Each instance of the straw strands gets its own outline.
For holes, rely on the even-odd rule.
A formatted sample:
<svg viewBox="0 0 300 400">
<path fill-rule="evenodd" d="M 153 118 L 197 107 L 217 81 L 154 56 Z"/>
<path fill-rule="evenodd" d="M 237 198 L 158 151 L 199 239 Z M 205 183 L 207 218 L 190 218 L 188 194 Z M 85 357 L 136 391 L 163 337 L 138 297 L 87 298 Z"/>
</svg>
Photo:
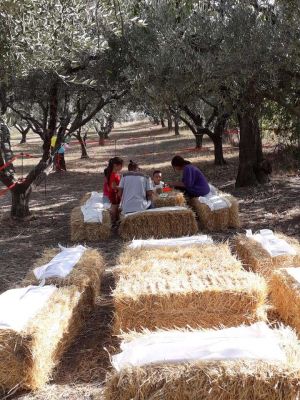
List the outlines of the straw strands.
<svg viewBox="0 0 300 400">
<path fill-rule="evenodd" d="M 293 277 L 289 274 L 288 270 L 283 268 L 275 271 L 272 275 L 269 285 L 271 293 L 271 301 L 276 311 L 284 322 L 295 328 L 298 334 L 300 334 L 300 283 Z"/>
<path fill-rule="evenodd" d="M 238 257 L 239 257 L 245 266 L 250 267 L 253 271 L 261 274 L 268 278 L 271 274 L 273 270 L 293 265 L 300 265 L 300 245 L 297 240 L 282 234 L 276 234 L 277 237 L 284 240 L 289 244 L 297 251 L 297 255 L 289 255 L 289 254 L 273 257 L 265 250 L 261 244 L 253 239 L 248 237 L 245 235 L 237 235 L 234 239 L 234 243 Z"/>
<path fill-rule="evenodd" d="M 114 371 L 108 375 L 104 395 L 104 400 L 142 400 L 146 399 L 165 400 L 192 400 L 199 399 L 222 400 L 248 400 L 252 399 L 281 400 L 298 400 L 300 393 L 299 372 L 300 348 L 296 335 L 287 328 L 282 327 L 273 331 L 279 338 L 279 344 L 286 357 L 286 362 L 278 362 L 255 360 L 224 360 L 220 361 L 210 360 L 195 361 L 187 363 L 152 364 L 139 367 L 127 367 L 118 372 Z"/>
<path fill-rule="evenodd" d="M 68 276 L 64 278 L 50 278 L 46 279 L 46 284 L 49 285 L 53 284 L 59 287 L 70 286 L 75 285 L 79 291 L 87 291 L 91 305 L 94 305 L 97 296 L 99 296 L 102 276 L 105 268 L 105 263 L 101 254 L 96 249 L 87 249 L 83 254 Z M 38 283 L 33 271 L 36 268 L 48 263 L 59 253 L 59 249 L 55 248 L 51 248 L 45 250 L 40 258 L 35 263 L 33 269 L 29 271 L 22 282 L 22 286 L 33 285 L 37 285 Z"/>
<path fill-rule="evenodd" d="M 115 309 L 115 332 L 133 330 L 163 328 L 183 327 L 187 326 L 208 328 L 220 326 L 236 326 L 242 323 L 250 323 L 265 318 L 264 306 L 267 295 L 267 289 L 264 279 L 255 274 L 244 271 L 225 271 L 199 270 L 175 272 L 169 274 L 161 273 L 157 269 L 142 273 L 138 270 L 132 274 L 120 276 L 113 294 Z"/>
<path fill-rule="evenodd" d="M 209 206 L 199 201 L 198 198 L 190 198 L 189 204 L 193 209 L 195 211 L 199 221 L 200 228 L 205 230 L 212 231 L 219 231 L 224 230 L 228 228 L 236 228 L 240 227 L 239 210 L 239 205 L 237 199 L 230 195 L 225 193 L 220 192 L 219 195 L 223 198 L 230 201 L 232 207 L 213 211 L 209 207 Z"/>
<path fill-rule="evenodd" d="M 87 301 L 85 294 L 81 294 L 76 287 L 71 286 L 57 289 L 42 309 L 29 323 L 23 331 L 19 332 L 9 329 L 0 329 L 0 387 L 5 390 L 19 389 L 37 389 L 43 386 L 46 382 L 50 380 L 53 369 L 58 363 L 62 354 L 72 343 L 82 327 L 85 318 Z"/>
<path fill-rule="evenodd" d="M 198 230 L 196 219 L 193 211 L 187 208 L 183 209 L 169 211 L 162 208 L 155 212 L 148 212 L 148 211 L 130 214 L 125 217 L 122 217 L 119 229 L 119 233 L 122 238 L 126 240 L 137 239 L 158 238 L 167 238 L 194 235 Z"/>
<path fill-rule="evenodd" d="M 183 193 L 182 193 L 178 191 L 170 191 L 172 192 L 163 193 L 159 195 L 160 194 L 154 194 L 153 197 L 154 206 L 157 208 L 163 207 L 182 206 L 180 207 L 186 206 L 186 201 Z"/>
<path fill-rule="evenodd" d="M 103 210 L 103 219 L 102 223 L 84 223 L 84 218 L 80 207 L 75 207 L 71 213 L 70 225 L 71 233 L 71 241 L 74 242 L 88 241 L 92 242 L 96 242 L 101 240 L 105 240 L 109 238 L 111 234 L 111 218 L 109 210 Z"/>
</svg>

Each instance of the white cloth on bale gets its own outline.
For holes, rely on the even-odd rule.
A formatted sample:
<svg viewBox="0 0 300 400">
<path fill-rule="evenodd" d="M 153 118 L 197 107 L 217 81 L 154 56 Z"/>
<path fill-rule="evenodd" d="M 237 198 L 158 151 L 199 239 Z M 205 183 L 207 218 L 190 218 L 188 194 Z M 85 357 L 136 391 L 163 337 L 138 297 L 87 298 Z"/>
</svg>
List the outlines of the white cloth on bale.
<svg viewBox="0 0 300 400">
<path fill-rule="evenodd" d="M 203 204 L 205 204 L 209 207 L 211 211 L 215 211 L 223 209 L 230 208 L 231 207 L 231 203 L 228 199 L 223 197 L 222 194 L 218 194 L 218 191 L 213 185 L 209 184 L 210 190 L 210 191 L 207 195 L 198 197 L 199 202 Z"/>
<path fill-rule="evenodd" d="M 68 248 L 58 245 L 61 250 L 51 261 L 46 264 L 41 266 L 34 269 L 34 274 L 37 279 L 40 280 L 57 277 L 60 278 L 65 278 L 72 271 L 74 267 L 78 262 L 87 248 L 81 245 L 76 246 Z"/>
<path fill-rule="evenodd" d="M 43 307 L 46 304 L 50 297 L 57 289 L 54 285 L 49 285 L 47 286 L 30 286 L 23 288 L 12 289 L 5 292 L 0 295 L 0 329 L 11 329 L 20 332 L 26 327 L 28 323 Z"/>
<path fill-rule="evenodd" d="M 195 236 L 175 238 L 156 239 L 140 240 L 132 240 L 131 244 L 128 245 L 128 248 L 134 249 L 145 248 L 174 247 L 176 246 L 183 247 L 197 245 L 212 244 L 213 240 L 210 236 L 206 235 L 195 235 Z"/>
<path fill-rule="evenodd" d="M 254 234 L 253 235 L 252 230 L 246 230 L 246 236 L 252 239 L 261 244 L 264 249 L 268 252 L 271 257 L 274 257 L 282 255 L 296 255 L 297 253 L 295 249 L 284 240 L 277 237 L 272 230 L 268 229 L 263 229 Z"/>
<path fill-rule="evenodd" d="M 110 203 L 106 201 L 106 199 L 103 195 L 103 193 L 93 192 L 92 192 L 90 197 L 82 207 L 81 205 L 81 210 L 83 214 L 85 223 L 102 223 L 103 219 L 103 211 L 109 209 L 111 205 Z"/>
<path fill-rule="evenodd" d="M 285 269 L 288 274 L 292 277 L 299 283 L 300 283 L 300 266 L 298 267 L 289 267 Z"/>
<path fill-rule="evenodd" d="M 172 207 L 164 207 L 149 209 L 137 212 L 122 214 L 125 217 L 137 214 L 146 213 L 160 213 L 172 211 L 174 212 L 186 210 L 189 208 L 185 207 L 174 206 Z"/>
<path fill-rule="evenodd" d="M 196 361 L 223 360 L 262 360 L 271 362 L 285 362 L 286 358 L 284 353 L 279 344 L 279 340 L 275 333 L 263 322 L 259 322 L 250 326 L 243 326 L 216 330 L 212 330 L 185 332 L 173 330 L 146 334 L 130 342 L 121 344 L 121 348 L 122 352 L 112 357 L 112 363 L 115 369 L 119 371 L 127 367 L 136 367 L 153 364 L 158 364 L 183 363 Z"/>
</svg>

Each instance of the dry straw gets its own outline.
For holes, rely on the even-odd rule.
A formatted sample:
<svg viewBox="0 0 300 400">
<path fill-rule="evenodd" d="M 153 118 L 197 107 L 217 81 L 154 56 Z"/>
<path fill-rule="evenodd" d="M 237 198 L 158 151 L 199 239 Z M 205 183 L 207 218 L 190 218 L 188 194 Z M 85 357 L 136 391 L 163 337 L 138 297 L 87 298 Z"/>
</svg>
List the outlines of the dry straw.
<svg viewBox="0 0 300 400">
<path fill-rule="evenodd" d="M 181 271 L 168 274 L 161 273 L 157 270 L 142 273 L 138 271 L 129 275 L 120 275 L 113 296 L 115 308 L 115 318 L 114 331 L 117 333 L 121 331 L 162 328 L 184 327 L 189 326 L 195 328 L 199 327 L 208 328 L 223 326 L 236 326 L 242 323 L 250 323 L 265 319 L 265 303 L 267 295 L 267 289 L 264 279 L 256 274 L 240 270 L 223 272 L 208 270 Z"/>
<path fill-rule="evenodd" d="M 248 237 L 245 235 L 237 235 L 234 239 L 234 243 L 238 257 L 240 258 L 245 266 L 263 275 L 268 279 L 271 275 L 272 271 L 276 270 L 276 269 L 293 265 L 300 265 L 300 245 L 298 241 L 285 235 L 276 233 L 276 236 L 284 240 L 292 246 L 297 251 L 297 255 L 289 255 L 289 254 L 273 257 L 265 250 L 261 244 L 253 239 Z"/>
<path fill-rule="evenodd" d="M 194 400 L 199 399 L 222 400 L 248 400 L 252 399 L 269 400 L 298 400 L 300 395 L 299 371 L 300 349 L 296 335 L 286 328 L 281 328 L 275 331 L 279 336 L 280 344 L 286 356 L 286 363 L 274 363 L 257 360 L 223 361 L 200 361 L 191 363 L 147 365 L 148 366 L 126 368 L 118 372 L 113 372 L 108 375 L 104 395 L 104 400 L 144 400 L 148 399 L 157 400 Z"/>
<path fill-rule="evenodd" d="M 186 206 L 186 201 L 184 196 L 182 192 L 176 191 L 171 191 L 173 192 L 162 193 L 162 195 L 154 194 L 153 199 L 154 205 L 156 208 L 165 207 L 179 206 L 183 207 Z"/>
<path fill-rule="evenodd" d="M 133 273 L 148 272 L 152 272 L 156 271 L 160 274 L 167 274 L 196 271 L 202 269 L 209 269 L 222 271 L 237 270 L 242 270 L 242 263 L 232 254 L 227 243 L 217 243 L 215 244 L 194 245 L 189 247 L 162 247 L 154 249 L 152 248 L 132 249 L 128 248 L 121 254 L 118 260 L 118 265 L 114 270 L 115 276 L 121 275 L 130 275 Z"/>
<path fill-rule="evenodd" d="M 86 316 L 86 307 L 88 303 L 85 293 L 81 294 L 76 287 L 71 286 L 57 289 L 39 313 L 32 319 L 24 330 L 19 332 L 9 329 L 0 329 L 0 347 L 1 351 L 0 364 L 0 387 L 6 391 L 21 389 L 38 389 L 51 379 L 51 374 L 54 368 L 59 362 L 61 356 L 74 341 L 82 327 Z"/>
<path fill-rule="evenodd" d="M 300 283 L 294 278 L 290 275 L 286 269 L 279 269 L 273 273 L 269 285 L 271 293 L 271 301 L 275 309 L 279 316 L 283 321 L 291 326 L 296 329 L 297 333 L 300 334 Z"/>
<path fill-rule="evenodd" d="M 212 211 L 207 205 L 202 203 L 196 198 L 190 199 L 190 205 L 195 211 L 199 221 L 200 228 L 209 231 L 219 231 L 224 230 L 228 228 L 236 228 L 240 227 L 239 210 L 239 205 L 237 199 L 230 195 L 225 193 L 219 192 L 218 194 L 223 198 L 231 202 L 231 207 L 215 211 Z"/>
<path fill-rule="evenodd" d="M 95 242 L 103 240 L 107 240 L 111 234 L 111 218 L 109 210 L 103 210 L 103 219 L 102 223 L 84 223 L 84 219 L 83 214 L 80 207 L 76 207 L 72 210 L 70 219 L 71 239 L 72 242 L 79 242 L 86 241 Z"/>
<path fill-rule="evenodd" d="M 188 236 L 196 234 L 198 230 L 196 219 L 192 210 L 188 209 L 183 209 L 171 211 L 170 210 L 166 211 L 161 207 L 160 211 L 152 212 L 145 212 L 135 213 L 121 218 L 121 223 L 119 229 L 119 233 L 122 238 L 126 240 L 137 239 L 158 238 L 156 239 Z"/>
<path fill-rule="evenodd" d="M 99 296 L 100 292 L 101 281 L 105 266 L 104 260 L 101 254 L 97 250 L 91 249 L 87 249 L 83 254 L 78 262 L 68 276 L 64 278 L 50 278 L 46 279 L 46 284 L 52 284 L 61 287 L 74 285 L 81 291 L 86 291 L 92 305 L 94 304 L 97 296 Z M 51 248 L 45 250 L 40 258 L 36 262 L 33 269 L 34 269 L 50 262 L 60 251 L 56 248 Z M 32 270 L 30 270 L 25 277 L 22 283 L 22 286 L 34 285 L 39 284 Z"/>
</svg>

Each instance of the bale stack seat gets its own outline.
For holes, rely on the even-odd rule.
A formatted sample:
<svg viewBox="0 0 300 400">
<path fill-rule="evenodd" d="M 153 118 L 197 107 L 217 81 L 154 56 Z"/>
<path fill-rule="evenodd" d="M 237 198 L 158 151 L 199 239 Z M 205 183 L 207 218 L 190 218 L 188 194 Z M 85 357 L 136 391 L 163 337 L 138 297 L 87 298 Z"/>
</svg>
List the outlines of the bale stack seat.
<svg viewBox="0 0 300 400">
<path fill-rule="evenodd" d="M 197 358 L 193 350 L 188 354 L 189 358 L 180 360 L 176 358 L 172 361 L 165 348 L 171 353 L 169 342 L 185 332 L 174 331 L 164 332 L 163 337 L 161 331 L 153 334 L 145 333 L 138 336 L 132 333 L 121 345 L 122 352 L 112 358 L 113 368 L 112 372 L 108 374 L 104 394 L 104 400 L 113 400 L 117 399 L 128 400 L 160 399 L 169 400 L 192 400 L 199 399 L 222 400 L 254 399 L 283 400 L 298 400 L 300 393 L 299 380 L 300 364 L 300 347 L 296 335 L 288 328 L 282 327 L 273 331 L 273 336 L 266 335 L 262 346 L 260 337 L 246 340 L 240 348 L 237 338 L 236 328 L 231 328 L 232 333 L 227 333 L 228 343 L 222 337 L 228 329 L 224 329 L 219 332 L 220 339 L 215 339 L 216 331 L 206 331 L 206 341 L 201 341 L 202 331 L 195 331 L 201 335 L 198 344 L 207 343 L 211 337 L 213 343 L 208 352 L 204 344 L 204 355 L 196 348 L 201 357 Z M 180 356 L 186 345 L 192 343 L 188 338 L 180 343 L 180 336 L 177 340 L 180 344 L 174 347 L 180 351 Z M 252 356 L 234 357 L 235 351 L 239 352 L 241 348 Z M 211 354 L 211 359 L 205 354 Z M 262 348 L 262 352 L 256 350 Z M 163 358 L 166 354 L 168 358 Z"/>
<path fill-rule="evenodd" d="M 200 202 L 198 198 L 190 198 L 189 204 L 196 213 L 199 223 L 200 229 L 211 231 L 220 231 L 225 230 L 229 228 L 236 228 L 240 227 L 239 210 L 239 205 L 237 199 L 231 195 L 218 191 L 216 193 L 219 197 L 227 202 L 231 206 L 217 210 L 212 210 L 207 204 Z"/>
<path fill-rule="evenodd" d="M 46 286 L 41 289 L 54 288 L 53 292 L 45 303 L 40 304 L 41 308 L 36 314 L 31 316 L 22 327 L 13 327 L 5 324 L 1 326 L 2 321 L 0 319 L 0 387 L 4 392 L 15 391 L 21 389 L 32 390 L 39 389 L 51 379 L 53 369 L 59 362 L 62 355 L 74 341 L 83 326 L 86 317 L 87 297 L 79 291 L 77 287 L 73 286 L 58 288 L 51 286 Z M 10 301 L 7 305 L 10 318 L 15 312 Z M 1 307 L 5 306 L 2 296 L 6 296 L 7 292 L 0 296 L 0 301 Z M 20 288 L 12 290 L 23 290 Z M 1 317 L 4 312 L 0 312 Z"/>
<path fill-rule="evenodd" d="M 280 319 L 295 329 L 299 336 L 300 332 L 300 264 L 299 267 L 284 268 L 276 270 L 272 275 L 269 285 L 271 294 L 271 301 L 276 313 L 279 315 Z"/>
<path fill-rule="evenodd" d="M 115 311 L 114 330 L 116 334 L 122 331 L 162 328 L 170 329 L 176 327 L 182 328 L 188 326 L 195 328 L 199 327 L 210 328 L 220 326 L 236 326 L 242 323 L 249 323 L 266 318 L 265 311 L 265 303 L 267 295 L 267 289 L 264 279 L 256 274 L 240 270 L 226 271 L 221 271 L 190 269 L 171 272 L 171 268 L 167 268 L 167 271 L 156 268 L 142 273 L 138 270 L 134 273 L 120 274 L 113 296 Z"/>
<path fill-rule="evenodd" d="M 48 285 L 54 285 L 58 287 L 74 286 L 77 287 L 80 292 L 84 292 L 89 300 L 91 307 L 95 304 L 96 299 L 100 293 L 101 282 L 105 267 L 105 263 L 103 257 L 97 250 L 88 248 L 82 255 L 69 274 L 65 277 L 57 277 L 57 275 L 49 273 L 44 282 Z M 22 286 L 33 285 L 39 284 L 39 280 L 36 276 L 34 272 L 35 269 L 47 264 L 56 256 L 60 253 L 60 250 L 56 248 L 50 248 L 43 251 L 42 256 L 35 262 L 33 269 L 28 272 L 22 282 Z"/>
<path fill-rule="evenodd" d="M 167 207 L 178 206 L 182 207 L 186 206 L 186 200 L 183 193 L 179 191 L 171 191 L 166 193 L 156 194 L 156 192 L 153 196 L 153 201 L 154 205 L 156 208 Z"/>
<path fill-rule="evenodd" d="M 255 272 L 262 274 L 267 278 L 269 278 L 274 270 L 285 267 L 295 265 L 300 265 L 300 245 L 297 240 L 282 234 L 276 233 L 275 236 L 282 239 L 294 249 L 296 253 L 295 255 L 289 254 L 284 254 L 272 257 L 268 251 L 258 242 L 251 237 L 244 235 L 237 235 L 234 239 L 234 243 L 236 250 L 238 256 L 246 267 L 251 268 Z"/>
<path fill-rule="evenodd" d="M 135 238 L 139 239 L 156 238 L 165 238 L 187 236 L 194 235 L 198 230 L 196 219 L 192 210 L 184 207 L 166 207 L 164 208 L 152 209 L 144 211 L 125 215 L 121 217 L 121 221 L 119 229 L 119 233 L 122 238 L 126 240 L 131 240 Z"/>
</svg>

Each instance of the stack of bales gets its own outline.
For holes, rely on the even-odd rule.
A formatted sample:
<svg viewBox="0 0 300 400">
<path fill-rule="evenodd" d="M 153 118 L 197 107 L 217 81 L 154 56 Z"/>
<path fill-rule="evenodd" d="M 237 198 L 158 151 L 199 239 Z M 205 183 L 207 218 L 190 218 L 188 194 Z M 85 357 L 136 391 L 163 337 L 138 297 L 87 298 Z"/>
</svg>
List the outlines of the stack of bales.
<svg viewBox="0 0 300 400">
<path fill-rule="evenodd" d="M 158 194 L 154 194 L 153 200 L 155 208 L 166 207 L 178 206 L 182 207 L 186 206 L 186 201 L 183 193 L 178 191 L 172 191 L 170 192 Z"/>
<path fill-rule="evenodd" d="M 162 208 L 146 210 L 146 211 L 129 214 L 121 217 L 121 223 L 119 229 L 119 233 L 122 238 L 126 240 L 130 240 L 136 238 L 140 239 L 155 238 L 167 238 L 194 235 L 198 229 L 196 219 L 193 211 L 185 207 L 162 207 Z"/>
</svg>

